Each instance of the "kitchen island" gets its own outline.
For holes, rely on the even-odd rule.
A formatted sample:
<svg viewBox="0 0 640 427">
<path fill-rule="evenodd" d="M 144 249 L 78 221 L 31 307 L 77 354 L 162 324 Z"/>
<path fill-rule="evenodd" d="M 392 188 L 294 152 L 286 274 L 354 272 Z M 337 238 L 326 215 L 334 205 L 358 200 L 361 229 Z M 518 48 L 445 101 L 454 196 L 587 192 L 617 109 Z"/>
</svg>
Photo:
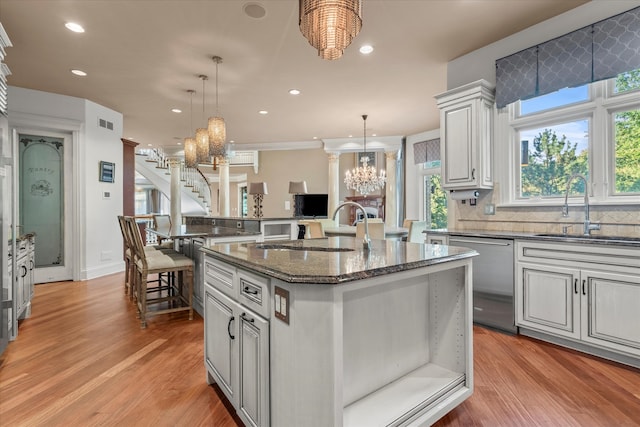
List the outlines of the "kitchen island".
<svg viewBox="0 0 640 427">
<path fill-rule="evenodd" d="M 243 244 L 223 244 L 204 247 L 205 329 L 205 364 L 208 382 L 218 384 L 246 425 L 269 426 L 331 426 L 430 425 L 470 396 L 473 388 L 471 290 L 472 250 L 440 245 L 436 246 L 388 240 L 374 240 L 369 251 L 363 249 L 361 240 L 347 237 L 321 239 Z"/>
</svg>

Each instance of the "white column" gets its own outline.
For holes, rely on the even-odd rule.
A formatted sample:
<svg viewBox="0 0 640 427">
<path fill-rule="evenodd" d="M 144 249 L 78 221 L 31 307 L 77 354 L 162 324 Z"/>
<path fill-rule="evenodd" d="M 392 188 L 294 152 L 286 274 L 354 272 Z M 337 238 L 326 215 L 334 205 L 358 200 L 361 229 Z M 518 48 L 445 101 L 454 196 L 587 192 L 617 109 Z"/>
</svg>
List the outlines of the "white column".
<svg viewBox="0 0 640 427">
<path fill-rule="evenodd" d="M 328 154 L 328 215 L 330 218 L 339 204 L 339 187 L 340 183 L 339 166 L 339 158 L 340 154 L 332 152 Z"/>
<path fill-rule="evenodd" d="M 397 190 L 396 175 L 397 155 L 397 151 L 385 152 L 386 162 L 386 171 L 387 181 L 385 187 L 385 225 L 391 227 L 397 227 Z"/>
<path fill-rule="evenodd" d="M 219 171 L 219 181 L 220 203 L 219 211 L 221 217 L 226 217 L 230 216 L 230 195 L 229 172 L 229 161 L 226 159 L 222 159 L 218 165 Z"/>
<path fill-rule="evenodd" d="M 172 231 L 176 231 L 179 230 L 182 224 L 181 205 L 181 164 L 179 159 L 169 159 L 170 175 L 170 214 L 172 226 Z"/>
</svg>

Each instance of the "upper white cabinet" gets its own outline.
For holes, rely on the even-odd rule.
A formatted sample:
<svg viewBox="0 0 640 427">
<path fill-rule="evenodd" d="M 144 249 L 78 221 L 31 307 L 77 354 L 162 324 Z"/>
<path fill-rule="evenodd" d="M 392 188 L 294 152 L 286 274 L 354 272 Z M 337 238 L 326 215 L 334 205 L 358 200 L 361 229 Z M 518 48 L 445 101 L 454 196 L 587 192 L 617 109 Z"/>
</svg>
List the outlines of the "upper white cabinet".
<svg viewBox="0 0 640 427">
<path fill-rule="evenodd" d="M 443 188 L 451 190 L 478 189 L 493 189 L 492 160 L 492 146 L 494 95 L 494 88 L 486 80 L 479 80 L 436 96 L 437 103 L 440 110 L 441 162 L 443 174 Z"/>
</svg>

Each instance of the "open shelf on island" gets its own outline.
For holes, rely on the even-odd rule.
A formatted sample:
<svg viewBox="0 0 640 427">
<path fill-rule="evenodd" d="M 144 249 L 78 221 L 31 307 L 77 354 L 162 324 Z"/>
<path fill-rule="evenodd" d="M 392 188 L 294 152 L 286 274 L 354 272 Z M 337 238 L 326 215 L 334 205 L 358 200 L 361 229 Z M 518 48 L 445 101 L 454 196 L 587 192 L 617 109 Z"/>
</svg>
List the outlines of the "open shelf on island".
<svg viewBox="0 0 640 427">
<path fill-rule="evenodd" d="M 400 425 L 428 407 L 437 403 L 452 392 L 464 386 L 465 380 L 465 374 L 452 371 L 435 364 L 428 363 L 372 393 L 345 407 L 343 413 L 343 427 L 382 425 L 389 426 Z"/>
</svg>

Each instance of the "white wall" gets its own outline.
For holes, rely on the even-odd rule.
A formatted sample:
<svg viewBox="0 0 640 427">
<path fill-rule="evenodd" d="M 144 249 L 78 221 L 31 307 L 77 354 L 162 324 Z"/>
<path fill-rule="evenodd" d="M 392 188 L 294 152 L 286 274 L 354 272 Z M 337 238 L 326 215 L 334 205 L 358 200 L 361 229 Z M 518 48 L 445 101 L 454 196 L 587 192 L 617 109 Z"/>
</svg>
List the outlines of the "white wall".
<svg viewBox="0 0 640 427">
<path fill-rule="evenodd" d="M 495 84 L 495 60 L 557 37 L 625 11 L 632 9 L 640 5 L 640 1 L 634 0 L 594 0 L 583 5 L 489 45 L 449 62 L 447 70 L 447 89 L 452 89 L 480 79 L 484 79 Z"/>
<path fill-rule="evenodd" d="M 76 217 L 72 226 L 74 255 L 73 280 L 88 279 L 120 271 L 125 267 L 121 257 L 122 240 L 116 217 L 122 213 L 122 144 L 120 140 L 122 133 L 122 114 L 83 99 L 9 86 L 9 122 L 11 127 L 18 126 L 36 130 L 46 130 L 65 133 L 74 135 L 73 155 L 74 187 L 65 191 L 72 191 L 75 199 L 73 210 Z M 100 160 L 110 161 L 116 164 L 115 184 L 99 183 L 98 178 L 98 165 Z M 98 126 L 98 116 L 113 123 L 114 130 L 106 130 Z M 112 194 L 109 200 L 103 199 L 103 191 L 108 191 Z"/>
</svg>

